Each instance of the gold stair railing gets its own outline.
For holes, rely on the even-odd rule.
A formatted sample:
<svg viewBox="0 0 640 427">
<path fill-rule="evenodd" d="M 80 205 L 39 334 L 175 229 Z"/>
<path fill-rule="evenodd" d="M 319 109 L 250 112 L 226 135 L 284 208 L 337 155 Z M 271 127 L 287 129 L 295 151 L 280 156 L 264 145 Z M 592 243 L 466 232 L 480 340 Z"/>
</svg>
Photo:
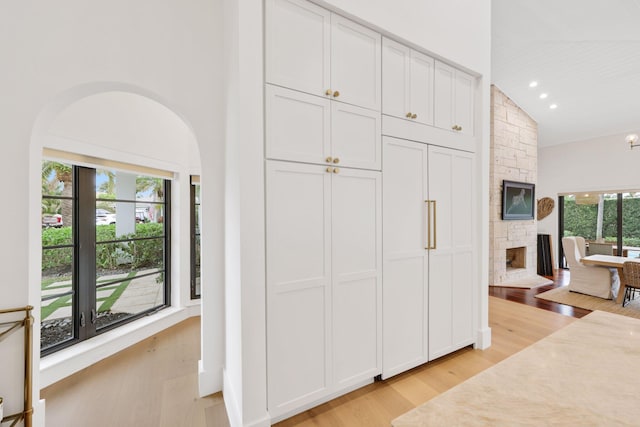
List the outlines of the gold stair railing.
<svg viewBox="0 0 640 427">
<path fill-rule="evenodd" d="M 25 316 L 23 319 L 14 321 L 0 322 L 0 328 L 6 328 L 0 334 L 0 342 L 18 329 L 24 326 L 24 404 L 22 412 L 6 416 L 0 420 L 0 424 L 11 422 L 10 427 L 16 426 L 20 421 L 24 421 L 24 427 L 32 427 L 32 417 L 33 413 L 32 396 L 32 366 L 33 362 L 32 351 L 32 331 L 34 319 L 31 313 L 33 306 L 25 306 L 27 307 L 0 310 L 0 315 L 25 311 Z"/>
</svg>

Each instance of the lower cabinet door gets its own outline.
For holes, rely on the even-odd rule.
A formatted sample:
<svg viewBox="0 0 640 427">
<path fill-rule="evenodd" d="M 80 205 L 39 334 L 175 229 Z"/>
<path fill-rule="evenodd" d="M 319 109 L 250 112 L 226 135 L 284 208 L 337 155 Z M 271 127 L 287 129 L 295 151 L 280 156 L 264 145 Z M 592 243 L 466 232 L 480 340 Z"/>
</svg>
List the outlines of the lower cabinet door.
<svg viewBox="0 0 640 427">
<path fill-rule="evenodd" d="M 341 168 L 332 177 L 332 313 L 333 369 L 336 389 L 343 389 L 374 377 L 381 372 L 381 293 L 382 287 L 381 266 L 382 262 L 381 239 L 382 222 L 381 211 L 381 174 L 377 172 Z"/>
<path fill-rule="evenodd" d="M 341 394 L 372 380 L 381 370 L 381 177 L 379 172 L 276 161 L 266 161 L 266 219 L 268 404 L 270 414 L 273 418 L 294 413 L 307 405 Z"/>
<path fill-rule="evenodd" d="M 331 256 L 330 234 L 331 186 L 332 174 L 326 172 L 326 167 L 267 160 L 266 171 L 266 230 L 267 324 L 268 398 L 269 410 L 272 417 L 284 414 L 317 400 L 329 393 L 332 375 L 330 363 L 331 349 Z"/>
</svg>

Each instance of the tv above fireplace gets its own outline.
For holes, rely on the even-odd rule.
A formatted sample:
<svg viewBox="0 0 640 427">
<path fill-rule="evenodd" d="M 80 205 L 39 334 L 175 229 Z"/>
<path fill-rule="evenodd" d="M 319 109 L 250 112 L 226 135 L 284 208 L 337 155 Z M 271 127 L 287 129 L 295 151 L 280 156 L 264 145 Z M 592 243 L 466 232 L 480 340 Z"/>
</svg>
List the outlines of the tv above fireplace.
<svg viewBox="0 0 640 427">
<path fill-rule="evenodd" d="M 534 219 L 535 209 L 535 184 L 504 180 L 502 191 L 502 220 L 530 220 Z"/>
</svg>

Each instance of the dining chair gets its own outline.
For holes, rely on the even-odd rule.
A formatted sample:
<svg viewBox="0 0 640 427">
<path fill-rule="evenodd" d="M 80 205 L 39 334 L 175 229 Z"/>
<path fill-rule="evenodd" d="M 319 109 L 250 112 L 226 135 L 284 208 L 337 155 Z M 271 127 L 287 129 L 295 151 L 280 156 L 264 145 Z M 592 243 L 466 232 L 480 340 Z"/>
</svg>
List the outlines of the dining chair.
<svg viewBox="0 0 640 427">
<path fill-rule="evenodd" d="M 565 257 L 569 270 L 569 290 L 575 292 L 607 299 L 616 299 L 620 283 L 619 277 L 617 269 L 598 266 L 591 266 L 583 264 L 581 260 L 585 255 L 586 244 L 584 238 L 580 236 L 562 237 L 562 244 Z"/>
<path fill-rule="evenodd" d="M 640 262 L 636 261 L 626 261 L 623 265 L 623 272 L 626 283 L 624 298 L 622 302 L 623 307 L 636 298 L 637 294 L 640 294 Z"/>
</svg>

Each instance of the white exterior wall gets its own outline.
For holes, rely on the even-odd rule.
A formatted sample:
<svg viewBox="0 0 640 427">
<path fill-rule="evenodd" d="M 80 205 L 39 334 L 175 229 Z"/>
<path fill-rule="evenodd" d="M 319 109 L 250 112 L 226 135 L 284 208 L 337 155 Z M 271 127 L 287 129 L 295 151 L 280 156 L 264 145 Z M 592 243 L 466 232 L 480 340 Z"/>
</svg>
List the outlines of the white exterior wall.
<svg viewBox="0 0 640 427">
<path fill-rule="evenodd" d="M 538 185 L 536 189 L 536 198 L 550 197 L 554 199 L 556 204 L 553 212 L 546 218 L 538 222 L 538 232 L 551 235 L 554 251 L 554 258 L 557 268 L 558 240 L 558 228 L 557 199 L 559 194 L 577 192 L 635 190 L 640 189 L 640 169 L 638 165 L 640 158 L 640 147 L 630 150 L 629 144 L 625 142 L 625 135 L 633 132 L 640 133 L 640 129 L 626 133 L 596 138 L 587 140 L 548 147 L 540 147 L 538 153 Z"/>
</svg>

